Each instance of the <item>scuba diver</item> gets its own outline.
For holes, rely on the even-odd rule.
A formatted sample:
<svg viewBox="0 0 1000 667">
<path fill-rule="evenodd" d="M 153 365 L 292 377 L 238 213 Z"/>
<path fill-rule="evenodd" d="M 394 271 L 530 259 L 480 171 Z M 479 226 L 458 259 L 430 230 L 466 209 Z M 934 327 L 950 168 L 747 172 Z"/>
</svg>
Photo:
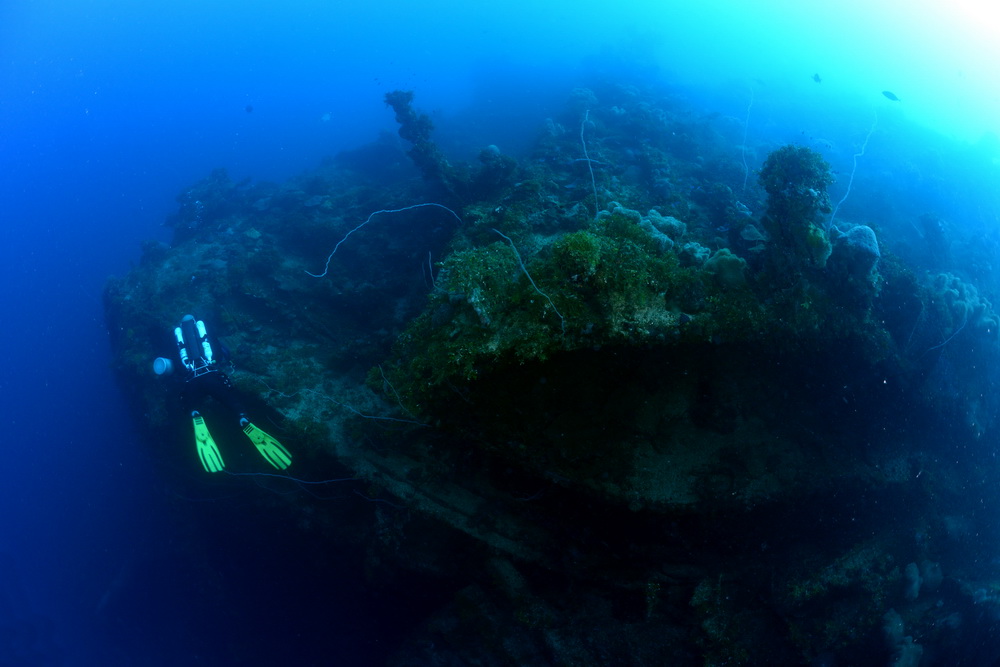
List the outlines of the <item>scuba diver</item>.
<svg viewBox="0 0 1000 667">
<path fill-rule="evenodd" d="M 222 471 L 224 464 L 219 449 L 198 409 L 210 396 L 238 416 L 240 427 L 261 454 L 271 465 L 280 470 L 286 469 L 291 464 L 291 455 L 281 443 L 249 421 L 246 413 L 228 376 L 220 370 L 204 323 L 188 313 L 174 330 L 179 359 L 186 372 L 181 399 L 192 417 L 197 453 L 205 470 L 212 473 Z M 169 375 L 173 369 L 172 360 L 159 356 L 154 362 L 154 372 L 159 376 Z"/>
</svg>

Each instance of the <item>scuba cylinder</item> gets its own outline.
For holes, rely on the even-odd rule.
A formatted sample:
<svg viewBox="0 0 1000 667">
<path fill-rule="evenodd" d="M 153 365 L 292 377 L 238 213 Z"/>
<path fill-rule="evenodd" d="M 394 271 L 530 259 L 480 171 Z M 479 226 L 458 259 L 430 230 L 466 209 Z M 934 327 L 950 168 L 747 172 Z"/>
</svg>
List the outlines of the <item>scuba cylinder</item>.
<svg viewBox="0 0 1000 667">
<path fill-rule="evenodd" d="M 196 375 L 211 371 L 211 367 L 215 362 L 212 348 L 204 322 L 189 314 L 183 318 L 180 325 L 174 329 L 174 333 L 178 348 L 178 355 L 182 364 Z"/>
</svg>

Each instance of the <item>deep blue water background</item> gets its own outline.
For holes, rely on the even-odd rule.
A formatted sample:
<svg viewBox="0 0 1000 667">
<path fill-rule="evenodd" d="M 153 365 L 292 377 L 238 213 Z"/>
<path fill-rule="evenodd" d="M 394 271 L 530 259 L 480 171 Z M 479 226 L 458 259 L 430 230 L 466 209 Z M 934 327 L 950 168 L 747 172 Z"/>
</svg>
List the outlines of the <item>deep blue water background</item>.
<svg viewBox="0 0 1000 667">
<path fill-rule="evenodd" d="M 884 146 L 905 147 L 934 138 L 943 155 L 959 154 L 964 146 L 934 132 L 973 143 L 987 127 L 959 111 L 979 107 L 962 98 L 908 116 L 878 94 L 891 87 L 909 104 L 927 94 L 927 78 L 893 61 L 868 40 L 847 54 L 824 42 L 780 1 L 756 25 L 734 12 L 742 3 L 713 2 L 657 8 L 641 3 L 544 3 L 544 7 L 483 8 L 455 2 L 424 3 L 377 2 L 362 10 L 323 3 L 149 3 L 10 0 L 0 7 L 0 269 L 4 318 L 0 331 L 0 403 L 4 440 L 0 480 L 0 548 L 13 565 L 0 570 L 0 618 L 18 616 L 49 632 L 68 664 L 134 664 L 140 638 L 149 664 L 213 664 L 182 619 L 198 601 L 182 598 L 184 571 L 170 569 L 173 526 L 157 470 L 112 375 L 100 293 L 107 276 L 127 272 L 144 239 L 170 240 L 162 222 L 175 210 L 174 196 L 218 166 L 226 167 L 234 179 L 281 180 L 314 166 L 323 156 L 376 139 L 379 131 L 396 129 L 381 96 L 396 88 L 416 90 L 418 107 L 435 113 L 443 143 L 465 158 L 489 142 L 514 152 L 530 143 L 535 127 L 596 69 L 614 67 L 674 84 L 692 106 L 743 119 L 753 90 L 749 137 L 832 143 L 827 158 L 844 171 L 873 119 L 873 109 L 884 114 L 861 171 L 894 168 Z M 291 615 L 303 643 L 329 632 L 345 665 L 365 653 L 351 639 L 373 635 L 347 626 L 310 627 L 302 610 Z M 965 196 L 925 190 L 912 193 L 986 229 L 997 217 Z M 948 179 L 962 173 L 967 196 L 989 190 L 992 176 L 974 170 L 988 158 L 977 152 L 969 163 L 939 165 Z M 131 588 L 129 627 L 110 627 L 99 609 L 105 594 L 117 595 L 116 580 Z M 261 574 L 234 535 L 231 556 L 220 565 L 229 579 L 252 581 Z M 835 35 L 853 41 L 851 30 L 878 31 L 878 21 L 842 3 Z M 345 571 L 343 590 L 329 589 L 327 619 L 349 618 L 358 608 Z M 264 613 L 290 600 L 271 600 L 264 590 L 246 600 Z M 821 87 L 809 80 L 819 70 L 826 78 Z M 788 39 L 764 39 L 777 30 Z"/>
</svg>

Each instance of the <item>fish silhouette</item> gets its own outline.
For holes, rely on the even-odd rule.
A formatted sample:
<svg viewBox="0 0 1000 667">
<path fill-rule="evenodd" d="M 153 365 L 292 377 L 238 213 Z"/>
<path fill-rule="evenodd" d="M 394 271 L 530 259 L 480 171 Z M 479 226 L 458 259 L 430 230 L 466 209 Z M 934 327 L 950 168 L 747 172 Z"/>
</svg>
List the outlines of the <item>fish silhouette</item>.
<svg viewBox="0 0 1000 667">
<path fill-rule="evenodd" d="M 882 94 L 887 98 L 892 101 L 893 101 L 897 102 L 901 100 L 892 92 L 887 90 L 886 91 L 882 91 Z"/>
<path fill-rule="evenodd" d="M 818 73 L 816 73 L 810 78 L 816 83 L 820 83 L 823 81 Z"/>
</svg>

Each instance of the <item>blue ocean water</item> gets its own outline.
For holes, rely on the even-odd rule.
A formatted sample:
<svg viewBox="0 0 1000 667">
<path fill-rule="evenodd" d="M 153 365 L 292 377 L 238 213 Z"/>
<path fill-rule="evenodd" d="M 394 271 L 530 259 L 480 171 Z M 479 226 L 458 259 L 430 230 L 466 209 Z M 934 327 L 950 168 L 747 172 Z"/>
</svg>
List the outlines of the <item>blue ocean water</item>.
<svg viewBox="0 0 1000 667">
<path fill-rule="evenodd" d="M 109 275 L 126 273 L 146 239 L 171 240 L 163 222 L 176 210 L 175 196 L 219 166 L 236 180 L 279 181 L 313 167 L 326 156 L 367 143 L 397 127 L 381 98 L 392 89 L 414 90 L 440 126 L 442 145 L 464 159 L 490 143 L 516 154 L 530 145 L 538 126 L 595 72 L 613 68 L 672 88 L 692 108 L 743 123 L 751 171 L 764 161 L 751 147 L 790 141 L 820 150 L 838 173 L 834 202 L 845 196 L 841 215 L 859 216 L 855 202 L 874 200 L 872 182 L 906 173 L 916 182 L 905 201 L 884 201 L 884 214 L 939 210 L 996 258 L 998 231 L 995 160 L 999 157 L 1000 103 L 988 53 L 974 48 L 997 22 L 986 4 L 967 3 L 949 10 L 898 3 L 841 3 L 822 9 L 789 2 L 617 3 L 590 2 L 481 5 L 455 2 L 376 2 L 350 7 L 318 2 L 153 2 L 12 0 L 0 8 L 0 274 L 6 318 L 0 329 L 0 413 L 6 437 L 0 476 L 0 621 L 15 619 L 38 636 L 37 664 L 231 664 L 219 648 L 247 629 L 200 611 L 209 592 L 184 585 L 190 562 L 172 551 L 185 528 L 175 525 L 158 468 L 113 376 L 100 291 Z M 291 655 L 297 664 L 319 664 L 335 648 L 343 665 L 384 658 L 377 623 L 407 624 L 351 587 L 353 563 L 340 563 L 345 575 L 307 581 L 308 567 L 294 589 L 316 587 L 307 599 L 266 583 L 277 563 L 255 560 L 256 544 L 283 538 L 219 532 L 213 547 L 220 587 L 230 592 L 246 584 L 245 606 L 262 619 L 249 631 L 276 634 L 268 659 Z M 321 602 L 327 606 L 322 626 L 313 612 Z"/>
</svg>

